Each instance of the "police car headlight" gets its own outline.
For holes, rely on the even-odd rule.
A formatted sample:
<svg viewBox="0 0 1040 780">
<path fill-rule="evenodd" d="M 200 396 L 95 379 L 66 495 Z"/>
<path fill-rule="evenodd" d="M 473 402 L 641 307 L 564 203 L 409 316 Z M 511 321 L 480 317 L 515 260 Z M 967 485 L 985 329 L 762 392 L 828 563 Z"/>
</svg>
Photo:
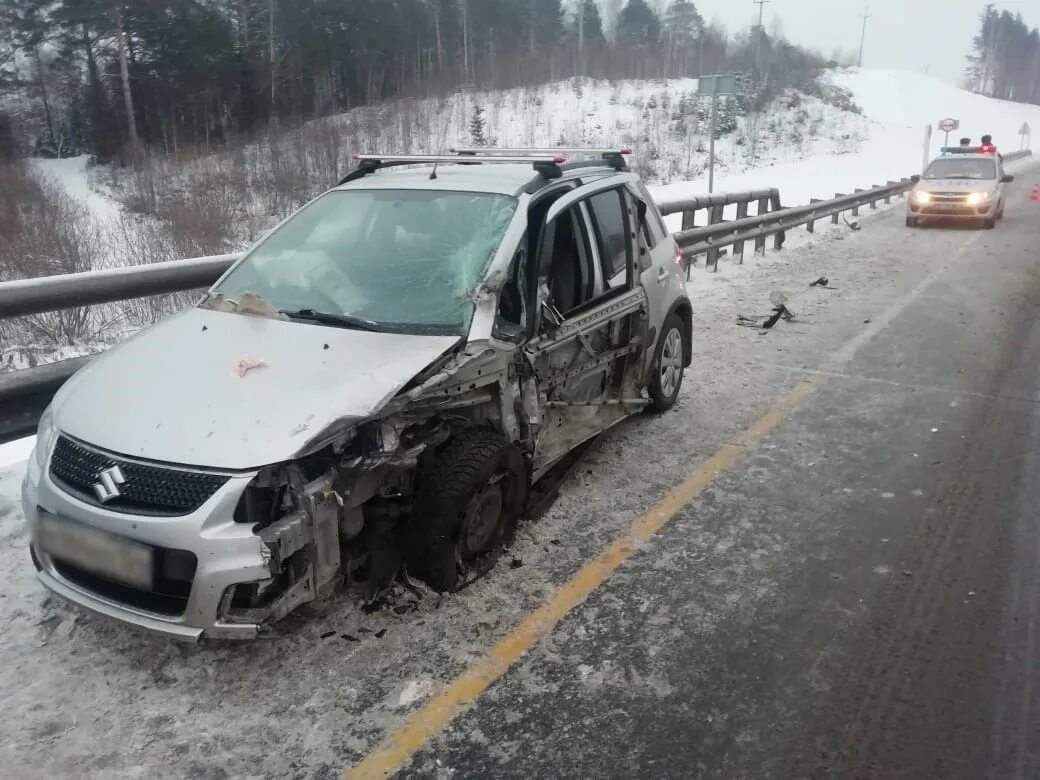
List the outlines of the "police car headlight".
<svg viewBox="0 0 1040 780">
<path fill-rule="evenodd" d="M 929 203 L 932 199 L 931 193 L 924 191 L 913 191 L 913 197 L 914 201 L 918 203 Z"/>
<path fill-rule="evenodd" d="M 970 205 L 976 205 L 991 199 L 993 196 L 993 192 L 976 192 L 968 194 L 966 202 Z"/>
<path fill-rule="evenodd" d="M 44 468 L 57 435 L 57 430 L 54 424 L 52 411 L 49 407 L 43 414 L 38 425 L 36 442 L 32 456 L 35 464 L 40 470 Z"/>
</svg>

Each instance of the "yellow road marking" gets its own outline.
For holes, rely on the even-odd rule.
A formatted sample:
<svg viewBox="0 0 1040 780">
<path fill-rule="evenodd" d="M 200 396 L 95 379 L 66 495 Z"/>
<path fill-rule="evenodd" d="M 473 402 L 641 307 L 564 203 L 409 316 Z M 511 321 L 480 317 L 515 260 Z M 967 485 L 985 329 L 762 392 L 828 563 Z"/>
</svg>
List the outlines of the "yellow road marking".
<svg viewBox="0 0 1040 780">
<path fill-rule="evenodd" d="M 426 704 L 380 746 L 344 775 L 345 780 L 385 778 L 402 766 L 434 736 L 471 705 L 476 698 L 507 671 L 519 658 L 552 630 L 596 589 L 644 543 L 658 533 L 682 508 L 693 500 L 720 474 L 735 465 L 743 454 L 756 447 L 783 419 L 788 413 L 802 404 L 825 380 L 821 377 L 812 377 L 798 385 L 732 443 L 726 445 L 701 465 L 694 472 L 557 591 L 554 597 L 532 613 L 443 691 Z"/>
</svg>

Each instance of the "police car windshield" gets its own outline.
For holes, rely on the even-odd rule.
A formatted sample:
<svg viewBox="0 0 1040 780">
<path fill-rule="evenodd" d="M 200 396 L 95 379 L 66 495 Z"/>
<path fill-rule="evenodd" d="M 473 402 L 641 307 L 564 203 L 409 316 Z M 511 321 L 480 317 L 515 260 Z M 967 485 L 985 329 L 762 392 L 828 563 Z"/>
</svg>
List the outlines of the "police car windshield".
<svg viewBox="0 0 1040 780">
<path fill-rule="evenodd" d="M 930 180 L 941 179 L 972 179 L 983 180 L 996 178 L 996 165 L 994 160 L 989 159 L 954 157 L 949 157 L 933 161 L 923 177 Z"/>
</svg>

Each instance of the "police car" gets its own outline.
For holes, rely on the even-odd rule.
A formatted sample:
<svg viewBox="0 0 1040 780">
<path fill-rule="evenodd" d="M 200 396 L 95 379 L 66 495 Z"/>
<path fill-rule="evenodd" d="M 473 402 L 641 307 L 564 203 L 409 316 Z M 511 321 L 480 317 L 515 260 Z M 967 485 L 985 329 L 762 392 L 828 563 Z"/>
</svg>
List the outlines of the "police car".
<svg viewBox="0 0 1040 780">
<path fill-rule="evenodd" d="M 906 225 L 913 228 L 921 223 L 973 222 L 991 230 L 1003 216 L 1005 207 L 1006 185 L 1015 178 L 1005 173 L 1002 158 L 988 136 L 984 136 L 982 146 L 943 147 L 940 156 L 930 163 L 923 175 L 911 177 L 915 184 L 908 199 Z"/>
</svg>

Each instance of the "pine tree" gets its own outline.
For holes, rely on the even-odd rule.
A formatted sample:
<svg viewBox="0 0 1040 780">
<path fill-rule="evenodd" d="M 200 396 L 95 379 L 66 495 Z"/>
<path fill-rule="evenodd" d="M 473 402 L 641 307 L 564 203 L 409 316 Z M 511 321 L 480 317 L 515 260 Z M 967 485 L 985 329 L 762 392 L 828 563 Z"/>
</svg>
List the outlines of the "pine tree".
<svg viewBox="0 0 1040 780">
<path fill-rule="evenodd" d="M 488 145 L 486 133 L 485 109 L 479 106 L 475 106 L 473 112 L 469 127 L 471 143 L 477 147 L 484 147 Z"/>
<path fill-rule="evenodd" d="M 660 42 L 661 34 L 661 21 L 645 0 L 629 0 L 618 16 L 617 28 L 615 36 L 615 45 L 621 46 L 644 47 L 656 46 Z"/>
</svg>

